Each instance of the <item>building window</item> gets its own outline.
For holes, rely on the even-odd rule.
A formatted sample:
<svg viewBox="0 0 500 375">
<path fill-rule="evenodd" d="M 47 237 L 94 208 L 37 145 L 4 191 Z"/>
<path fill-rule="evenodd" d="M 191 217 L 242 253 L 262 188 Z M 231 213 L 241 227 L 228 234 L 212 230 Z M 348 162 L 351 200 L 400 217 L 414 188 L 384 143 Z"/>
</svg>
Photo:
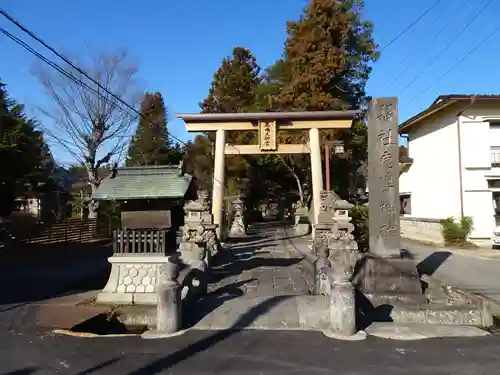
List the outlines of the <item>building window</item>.
<svg viewBox="0 0 500 375">
<path fill-rule="evenodd" d="M 487 180 L 488 184 L 488 188 L 491 189 L 496 189 L 500 188 L 500 179 L 489 179 Z"/>
<path fill-rule="evenodd" d="M 492 146 L 490 147 L 491 165 L 493 167 L 499 167 L 500 165 L 500 146 Z"/>
<path fill-rule="evenodd" d="M 400 196 L 400 215 L 410 215 L 411 213 L 411 195 L 409 194 L 403 194 L 401 195 Z"/>
</svg>

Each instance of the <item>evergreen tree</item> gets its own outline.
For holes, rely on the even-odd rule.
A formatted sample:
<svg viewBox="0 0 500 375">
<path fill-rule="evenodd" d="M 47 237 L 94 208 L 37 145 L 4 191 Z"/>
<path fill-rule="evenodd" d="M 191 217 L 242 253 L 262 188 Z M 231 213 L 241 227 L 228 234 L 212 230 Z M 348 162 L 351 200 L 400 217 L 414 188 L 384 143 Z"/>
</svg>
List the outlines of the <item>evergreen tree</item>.
<svg viewBox="0 0 500 375">
<path fill-rule="evenodd" d="M 196 177 L 196 181 L 199 188 L 211 191 L 212 188 L 213 170 L 214 161 L 213 156 L 213 144 L 209 137 L 205 135 L 197 135 L 192 142 L 188 142 L 185 148 L 184 165 L 186 172 Z"/>
<path fill-rule="evenodd" d="M 36 130 L 36 122 L 26 116 L 23 106 L 7 96 L 5 85 L 0 82 L 0 216 L 8 215 L 13 210 L 16 198 L 21 197 L 30 192 L 41 198 L 43 194 L 48 194 L 56 189 L 56 185 L 53 176 L 54 163 L 50 151 L 44 141 L 42 133 Z"/>
<path fill-rule="evenodd" d="M 281 109 L 298 110 L 336 110 L 358 108 L 363 105 L 366 99 L 365 86 L 371 70 L 370 63 L 378 58 L 377 47 L 372 37 L 373 25 L 361 19 L 361 14 L 364 4 L 364 0 L 311 0 L 299 21 L 288 22 L 287 27 L 288 36 L 282 61 L 284 84 L 278 98 L 278 104 Z"/>
<path fill-rule="evenodd" d="M 247 112 L 254 104 L 256 91 L 261 79 L 259 75 L 260 69 L 255 58 L 249 49 L 241 47 L 234 47 L 231 57 L 227 57 L 222 61 L 221 66 L 214 75 L 209 94 L 205 100 L 200 105 L 202 113 L 234 113 Z"/>
<path fill-rule="evenodd" d="M 249 49 L 241 47 L 234 47 L 231 56 L 223 59 L 220 67 L 214 75 L 211 87 L 208 96 L 200 105 L 202 113 L 239 113 L 251 111 L 255 106 L 257 90 L 261 81 L 259 74 L 260 70 L 255 58 Z M 250 156 L 231 155 L 226 158 L 226 185 L 230 194 L 236 194 L 240 192 L 248 180 L 247 170 L 250 166 L 250 162 L 255 162 L 258 158 Z M 231 144 L 247 144 L 256 142 L 256 132 L 242 131 L 230 131 L 227 135 L 227 142 Z M 211 135 L 206 135 L 210 142 L 214 142 Z M 198 141 L 198 144 L 206 146 L 206 142 Z M 206 178 L 201 176 L 197 177 Z"/>
<path fill-rule="evenodd" d="M 157 92 L 155 93 L 146 93 L 143 98 L 141 105 L 141 115 L 135 136 L 130 145 L 126 162 L 127 166 L 142 165 L 157 165 L 178 164 L 182 158 L 182 150 L 180 146 L 170 141 L 167 128 L 167 115 L 163 99 L 161 94 Z"/>
<path fill-rule="evenodd" d="M 371 70 L 370 64 L 378 58 L 377 47 L 372 37 L 373 25 L 369 22 L 362 20 L 361 14 L 364 4 L 363 0 L 310 0 L 299 20 L 287 22 L 287 37 L 283 57 L 266 71 L 264 82 L 265 87 L 260 89 L 259 106 L 265 110 L 293 111 L 308 110 L 341 110 L 362 108 L 366 102 L 365 86 Z M 362 119 L 358 119 L 349 131 L 338 132 L 334 130 L 322 131 L 323 140 L 340 139 L 344 141 L 346 152 L 342 157 L 334 156 L 331 165 L 333 178 L 332 185 L 343 197 L 354 199 L 353 194 L 361 184 L 358 172 L 366 161 L 366 127 Z M 286 164 L 290 170 L 307 171 L 304 175 L 308 175 L 309 161 L 300 154 L 286 159 Z M 279 136 L 281 141 L 287 143 L 301 143 L 307 139 L 307 133 L 292 131 L 280 131 Z M 303 188 L 307 185 L 302 178 Z"/>
</svg>

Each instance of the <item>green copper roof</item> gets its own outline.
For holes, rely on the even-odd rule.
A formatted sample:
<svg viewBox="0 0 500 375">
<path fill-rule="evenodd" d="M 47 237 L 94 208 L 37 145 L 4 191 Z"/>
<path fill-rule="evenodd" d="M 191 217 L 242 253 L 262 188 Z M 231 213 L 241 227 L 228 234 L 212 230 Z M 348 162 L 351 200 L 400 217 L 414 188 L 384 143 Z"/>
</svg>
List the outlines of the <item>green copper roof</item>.
<svg viewBox="0 0 500 375">
<path fill-rule="evenodd" d="M 192 176 L 183 173 L 182 169 L 177 166 L 141 166 L 139 167 L 128 167 L 118 168 L 114 177 L 112 176 L 105 178 L 92 196 L 96 200 L 116 200 L 139 199 L 170 198 L 183 198 L 192 180 Z"/>
</svg>

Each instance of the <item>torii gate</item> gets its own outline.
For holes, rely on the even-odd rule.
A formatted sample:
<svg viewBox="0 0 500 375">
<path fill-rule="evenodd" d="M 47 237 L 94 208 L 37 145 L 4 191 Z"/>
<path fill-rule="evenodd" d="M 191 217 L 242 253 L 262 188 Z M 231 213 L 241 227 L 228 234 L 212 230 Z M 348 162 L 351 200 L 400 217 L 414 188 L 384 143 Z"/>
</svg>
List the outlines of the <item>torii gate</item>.
<svg viewBox="0 0 500 375">
<path fill-rule="evenodd" d="M 234 113 L 180 114 L 176 116 L 183 120 L 188 132 L 216 132 L 212 210 L 215 224 L 219 226 L 218 233 L 220 237 L 220 226 L 222 221 L 225 169 L 225 155 L 234 154 L 287 154 L 310 153 L 311 161 L 312 185 L 314 216 L 312 225 L 317 223 L 317 214 L 320 209 L 320 194 L 323 187 L 323 183 L 319 129 L 343 129 L 350 128 L 354 118 L 362 112 L 354 109 L 349 111 L 325 111 L 291 112 Z M 226 145 L 226 131 L 259 131 L 259 145 Z M 309 144 L 279 144 L 277 137 L 278 129 L 287 130 L 309 130 Z"/>
</svg>

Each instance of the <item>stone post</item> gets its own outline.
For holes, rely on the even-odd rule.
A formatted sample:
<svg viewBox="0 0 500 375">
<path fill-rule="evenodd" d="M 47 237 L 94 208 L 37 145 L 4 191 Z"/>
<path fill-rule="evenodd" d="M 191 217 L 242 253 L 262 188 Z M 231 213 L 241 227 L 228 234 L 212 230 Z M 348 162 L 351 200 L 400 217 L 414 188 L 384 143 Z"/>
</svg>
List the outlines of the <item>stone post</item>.
<svg viewBox="0 0 500 375">
<path fill-rule="evenodd" d="M 243 201 L 239 197 L 234 201 L 232 202 L 234 213 L 234 217 L 229 233 L 229 237 L 234 238 L 238 238 L 245 237 L 246 233 L 245 226 L 243 218 Z"/>
<path fill-rule="evenodd" d="M 369 220 L 369 250 L 373 255 L 383 258 L 400 258 L 400 223 L 399 219 L 400 213 L 399 188 L 398 184 L 399 176 L 399 162 L 398 139 L 397 98 L 382 98 L 380 99 L 373 99 L 370 103 L 368 115 L 368 156 Z"/>
<path fill-rule="evenodd" d="M 328 278 L 330 263 L 328 259 L 329 254 L 328 243 L 328 236 L 334 224 L 333 217 L 334 216 L 333 205 L 335 201 L 335 197 L 334 192 L 322 191 L 320 196 L 321 200 L 320 210 L 317 219 L 318 223 L 316 225 L 316 235 L 313 242 L 313 246 L 316 259 L 314 266 L 315 272 L 315 284 L 314 286 L 315 294 L 320 294 L 329 295 L 330 285 Z"/>
<path fill-rule="evenodd" d="M 182 333 L 181 310 L 181 287 L 177 280 L 179 273 L 179 264 L 178 255 L 175 254 L 169 257 L 168 261 L 159 267 L 158 278 L 156 286 L 157 296 L 157 315 L 156 330 L 148 331 L 143 334 L 142 337 L 148 339 L 167 337 L 180 334 Z"/>
<path fill-rule="evenodd" d="M 356 320 L 355 290 L 351 281 L 355 270 L 356 265 L 361 256 L 358 250 L 358 246 L 352 234 L 354 227 L 348 214 L 348 210 L 353 206 L 344 200 L 337 199 L 333 204 L 334 214 L 334 224 L 330 232 L 326 235 L 328 243 L 330 268 L 329 279 L 330 284 L 329 303 L 329 309 L 330 327 L 326 335 L 332 337 L 341 338 L 349 340 L 356 340 L 365 338 L 367 334 L 361 333 L 357 333 Z"/>
<path fill-rule="evenodd" d="M 356 315 L 355 308 L 355 298 L 354 287 L 350 281 L 337 281 L 333 283 L 330 293 L 329 306 L 330 331 L 339 336 L 343 336 L 347 337 L 352 336 L 357 332 L 355 317 Z"/>
</svg>

